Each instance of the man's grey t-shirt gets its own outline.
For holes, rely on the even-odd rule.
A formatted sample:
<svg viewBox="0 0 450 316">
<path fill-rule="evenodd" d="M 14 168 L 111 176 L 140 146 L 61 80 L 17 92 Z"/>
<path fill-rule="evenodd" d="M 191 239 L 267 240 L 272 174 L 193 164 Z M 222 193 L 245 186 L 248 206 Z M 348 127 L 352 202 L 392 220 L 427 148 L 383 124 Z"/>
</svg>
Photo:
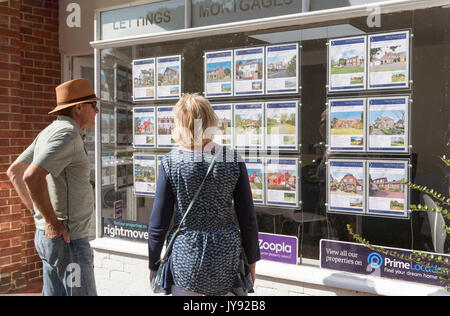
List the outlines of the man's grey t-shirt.
<svg viewBox="0 0 450 316">
<path fill-rule="evenodd" d="M 33 163 L 49 172 L 46 179 L 51 203 L 59 220 L 64 221 L 68 226 L 71 239 L 75 240 L 88 237 L 91 219 L 94 208 L 94 196 L 92 187 L 90 183 L 90 165 L 81 135 L 82 131 L 79 126 L 71 117 L 59 116 L 56 120 L 41 132 L 30 146 L 19 156 L 19 160 L 29 164 Z M 37 229 L 45 229 L 45 222 L 38 209 L 35 207 L 36 214 L 34 218 Z"/>
</svg>

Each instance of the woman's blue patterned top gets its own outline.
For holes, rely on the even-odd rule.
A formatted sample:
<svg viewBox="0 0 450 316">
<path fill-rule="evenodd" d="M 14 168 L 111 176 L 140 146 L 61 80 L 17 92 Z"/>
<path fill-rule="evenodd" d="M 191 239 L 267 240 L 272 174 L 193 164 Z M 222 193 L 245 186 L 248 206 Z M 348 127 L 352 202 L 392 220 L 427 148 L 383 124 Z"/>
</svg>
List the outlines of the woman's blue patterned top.
<svg viewBox="0 0 450 316">
<path fill-rule="evenodd" d="M 258 230 L 252 196 L 245 164 L 235 151 L 224 148 L 222 158 L 218 159 L 207 179 L 174 244 L 169 261 L 169 269 L 164 273 L 163 282 L 166 293 L 170 295 L 170 287 L 174 284 L 185 289 L 206 295 L 224 295 L 240 285 L 243 281 L 239 279 L 239 259 L 243 248 L 250 264 L 260 259 L 258 241 Z M 193 152 L 174 150 L 163 157 L 158 178 L 157 190 L 149 225 L 149 266 L 151 270 L 156 270 L 166 234 L 169 228 L 175 205 L 174 226 L 168 238 L 174 233 L 206 174 L 215 152 Z"/>
</svg>

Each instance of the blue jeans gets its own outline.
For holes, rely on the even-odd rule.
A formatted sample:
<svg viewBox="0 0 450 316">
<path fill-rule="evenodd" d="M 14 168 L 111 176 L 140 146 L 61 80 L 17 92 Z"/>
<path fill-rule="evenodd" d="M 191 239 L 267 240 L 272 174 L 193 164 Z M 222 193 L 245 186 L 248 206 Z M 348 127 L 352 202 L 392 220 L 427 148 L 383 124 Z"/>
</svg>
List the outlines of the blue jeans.
<svg viewBox="0 0 450 316">
<path fill-rule="evenodd" d="M 63 240 L 62 236 L 54 239 L 46 238 L 43 230 L 36 230 L 35 239 L 35 244 L 37 252 L 43 263 L 43 287 L 42 296 L 97 296 L 94 274 L 93 263 L 93 257 L 88 238 L 73 240 L 68 244 Z"/>
</svg>

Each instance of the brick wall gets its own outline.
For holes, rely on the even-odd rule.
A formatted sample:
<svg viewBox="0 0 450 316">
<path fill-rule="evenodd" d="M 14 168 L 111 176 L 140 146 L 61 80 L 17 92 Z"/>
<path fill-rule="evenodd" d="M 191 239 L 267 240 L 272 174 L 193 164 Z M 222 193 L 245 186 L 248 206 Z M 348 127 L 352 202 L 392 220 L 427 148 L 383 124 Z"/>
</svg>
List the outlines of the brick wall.
<svg viewBox="0 0 450 316">
<path fill-rule="evenodd" d="M 58 36 L 58 0 L 9 0 L 0 2 L 0 163 L 0 294 L 26 286 L 28 282 L 42 278 L 41 262 L 34 249 L 34 224 L 28 210 L 23 206 L 6 174 L 7 168 L 32 141 L 37 134 L 55 118 L 47 114 L 55 105 L 55 88 L 61 81 L 61 69 Z"/>
</svg>

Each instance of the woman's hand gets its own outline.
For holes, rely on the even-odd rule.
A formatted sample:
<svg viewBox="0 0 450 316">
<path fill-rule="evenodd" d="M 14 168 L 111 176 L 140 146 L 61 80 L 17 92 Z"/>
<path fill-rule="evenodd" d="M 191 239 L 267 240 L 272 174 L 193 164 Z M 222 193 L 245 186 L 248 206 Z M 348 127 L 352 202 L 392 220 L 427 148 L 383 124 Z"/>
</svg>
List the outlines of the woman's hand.
<svg viewBox="0 0 450 316">
<path fill-rule="evenodd" d="M 150 288 L 152 291 L 152 279 L 155 272 L 155 271 L 150 270 L 150 275 L 149 280 L 150 284 Z"/>
<path fill-rule="evenodd" d="M 249 266 L 251 274 L 253 284 L 255 284 L 256 276 L 256 262 L 252 264 L 249 264 Z"/>
</svg>

